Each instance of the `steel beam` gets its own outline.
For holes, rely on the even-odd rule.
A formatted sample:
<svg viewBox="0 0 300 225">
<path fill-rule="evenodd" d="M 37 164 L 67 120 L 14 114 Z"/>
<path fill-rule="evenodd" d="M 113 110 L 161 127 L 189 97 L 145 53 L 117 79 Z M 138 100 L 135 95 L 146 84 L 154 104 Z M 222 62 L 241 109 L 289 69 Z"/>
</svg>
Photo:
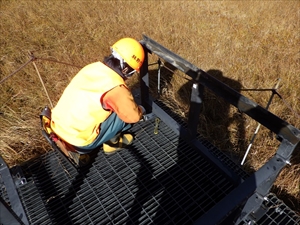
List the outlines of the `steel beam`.
<svg viewBox="0 0 300 225">
<path fill-rule="evenodd" d="M 259 105 L 228 86 L 212 76 L 197 67 L 164 47 L 158 43 L 148 37 L 144 35 L 143 38 L 143 43 L 146 48 L 151 52 L 155 54 L 189 76 L 195 81 L 199 81 L 199 73 L 200 75 L 200 84 L 214 92 L 217 96 L 224 98 L 228 102 L 267 128 L 276 134 L 277 134 L 280 139 L 285 139 L 292 143 L 292 144 L 296 144 L 300 142 L 300 131 L 285 121 L 278 117 Z"/>
<path fill-rule="evenodd" d="M 14 212 L 15 213 L 13 214 L 18 216 L 17 220 L 21 219 L 24 224 L 29 224 L 23 207 L 20 200 L 16 187 L 15 183 L 12 177 L 9 169 L 2 157 L 0 155 L 0 177 L 2 180 L 5 186 L 10 203 L 11 208 Z"/>
<path fill-rule="evenodd" d="M 233 190 L 230 194 L 223 199 L 203 216 L 197 220 L 195 224 L 220 224 L 226 217 L 231 216 L 232 212 L 244 204 L 241 214 L 237 219 L 237 223 L 243 221 L 256 220 L 260 218 L 262 214 L 261 206 L 264 198 L 269 192 L 281 170 L 288 164 L 293 153 L 299 145 L 300 139 L 300 130 L 296 128 L 259 105 L 197 67 L 146 36 L 143 36 L 143 45 L 150 52 L 155 54 L 192 78 L 193 82 L 209 89 L 214 92 L 217 96 L 221 97 L 234 106 L 276 134 L 281 144 L 275 155 L 257 171 Z M 199 90 L 195 89 L 192 93 L 191 99 L 192 103 L 197 103 L 195 109 L 190 110 L 188 121 L 189 125 L 193 124 L 188 130 L 195 130 L 195 125 L 198 122 L 199 108 L 201 101 Z M 181 136 L 184 131 L 177 126 L 177 130 L 179 131 Z M 194 143 L 198 149 L 197 143 Z M 189 141 L 193 141 L 192 137 Z"/>
</svg>

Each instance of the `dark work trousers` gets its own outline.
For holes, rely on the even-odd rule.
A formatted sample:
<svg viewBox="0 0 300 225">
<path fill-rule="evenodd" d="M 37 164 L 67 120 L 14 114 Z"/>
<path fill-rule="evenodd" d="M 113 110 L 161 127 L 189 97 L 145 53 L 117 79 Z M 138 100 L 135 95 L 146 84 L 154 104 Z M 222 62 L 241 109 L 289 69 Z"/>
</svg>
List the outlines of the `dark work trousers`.
<svg viewBox="0 0 300 225">
<path fill-rule="evenodd" d="M 127 130 L 131 128 L 132 124 L 130 124 L 126 123 L 119 118 L 116 113 L 112 113 L 100 126 L 100 132 L 96 139 L 90 144 L 86 146 L 73 146 L 75 147 L 77 152 L 81 154 L 86 154 L 99 147 L 104 143 L 115 137 L 118 134 Z"/>
</svg>

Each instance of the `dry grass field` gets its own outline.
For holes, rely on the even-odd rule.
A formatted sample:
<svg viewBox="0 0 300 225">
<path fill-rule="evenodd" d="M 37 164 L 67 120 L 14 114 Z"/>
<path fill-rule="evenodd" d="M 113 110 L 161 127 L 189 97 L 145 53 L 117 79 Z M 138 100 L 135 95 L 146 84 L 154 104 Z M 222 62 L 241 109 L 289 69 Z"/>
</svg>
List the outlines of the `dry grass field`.
<svg viewBox="0 0 300 225">
<path fill-rule="evenodd" d="M 0 0 L 0 81 L 11 74 L 30 59 L 29 52 L 33 52 L 36 57 L 45 58 L 80 66 L 103 59 L 109 52 L 109 46 L 119 39 L 128 36 L 141 40 L 143 33 L 182 57 L 226 83 L 262 106 L 266 106 L 272 92 L 244 91 L 240 89 L 261 88 L 272 88 L 280 77 L 281 81 L 278 91 L 283 99 L 275 96 L 270 106 L 270 111 L 300 129 L 300 106 L 299 102 L 300 76 L 300 1 L 143 1 L 50 1 Z M 49 151 L 49 146 L 40 133 L 39 114 L 42 108 L 49 103 L 34 66 L 30 64 L 0 84 L 0 153 L 10 166 L 18 164 Z M 213 143 L 225 151 L 240 163 L 255 130 L 258 124 L 206 90 L 203 112 L 200 117 L 199 131 Z M 51 99 L 55 105 L 63 90 L 79 69 L 77 67 L 41 60 L 35 61 Z M 294 210 L 300 211 L 300 155 L 293 156 L 292 165 L 286 167 L 279 176 L 272 191 L 285 201 Z M 188 81 L 177 70 L 173 74 L 166 70 L 162 75 L 162 97 L 178 114 L 185 116 L 188 110 L 186 103 L 189 98 Z M 245 163 L 245 169 L 250 171 L 259 169 L 277 150 L 279 143 L 274 136 L 262 126 Z M 152 62 L 156 62 L 157 58 L 151 57 Z"/>
</svg>

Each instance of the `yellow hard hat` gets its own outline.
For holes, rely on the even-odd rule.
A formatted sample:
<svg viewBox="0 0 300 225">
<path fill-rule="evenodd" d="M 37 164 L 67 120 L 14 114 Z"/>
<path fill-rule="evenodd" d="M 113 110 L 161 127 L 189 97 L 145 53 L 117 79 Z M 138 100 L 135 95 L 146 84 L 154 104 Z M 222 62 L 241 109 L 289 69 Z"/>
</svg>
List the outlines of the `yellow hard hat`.
<svg viewBox="0 0 300 225">
<path fill-rule="evenodd" d="M 129 66 L 133 69 L 137 71 L 139 71 L 144 61 L 145 55 L 144 50 L 142 46 L 139 42 L 132 38 L 123 38 L 118 41 L 111 47 L 113 51 L 117 52 Z"/>
</svg>

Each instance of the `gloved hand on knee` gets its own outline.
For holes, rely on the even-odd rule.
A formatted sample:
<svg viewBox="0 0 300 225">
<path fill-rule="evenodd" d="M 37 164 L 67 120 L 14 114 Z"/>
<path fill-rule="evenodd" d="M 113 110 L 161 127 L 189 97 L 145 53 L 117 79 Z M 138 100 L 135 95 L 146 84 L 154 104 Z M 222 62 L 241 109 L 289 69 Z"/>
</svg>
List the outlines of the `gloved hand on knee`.
<svg viewBox="0 0 300 225">
<path fill-rule="evenodd" d="M 144 121 L 144 116 L 146 113 L 146 112 L 145 108 L 141 105 L 139 105 L 139 109 L 140 108 L 142 113 L 142 117 L 141 117 L 140 121 Z"/>
<path fill-rule="evenodd" d="M 139 105 L 139 106 L 141 109 L 143 113 L 142 117 L 141 117 L 140 121 L 146 121 L 151 119 L 155 116 L 154 115 L 152 112 L 147 114 L 145 108 L 143 106 Z"/>
<path fill-rule="evenodd" d="M 145 108 L 141 105 L 139 105 L 140 110 L 141 108 L 142 115 L 145 115 L 146 113 L 146 112 Z"/>
</svg>

